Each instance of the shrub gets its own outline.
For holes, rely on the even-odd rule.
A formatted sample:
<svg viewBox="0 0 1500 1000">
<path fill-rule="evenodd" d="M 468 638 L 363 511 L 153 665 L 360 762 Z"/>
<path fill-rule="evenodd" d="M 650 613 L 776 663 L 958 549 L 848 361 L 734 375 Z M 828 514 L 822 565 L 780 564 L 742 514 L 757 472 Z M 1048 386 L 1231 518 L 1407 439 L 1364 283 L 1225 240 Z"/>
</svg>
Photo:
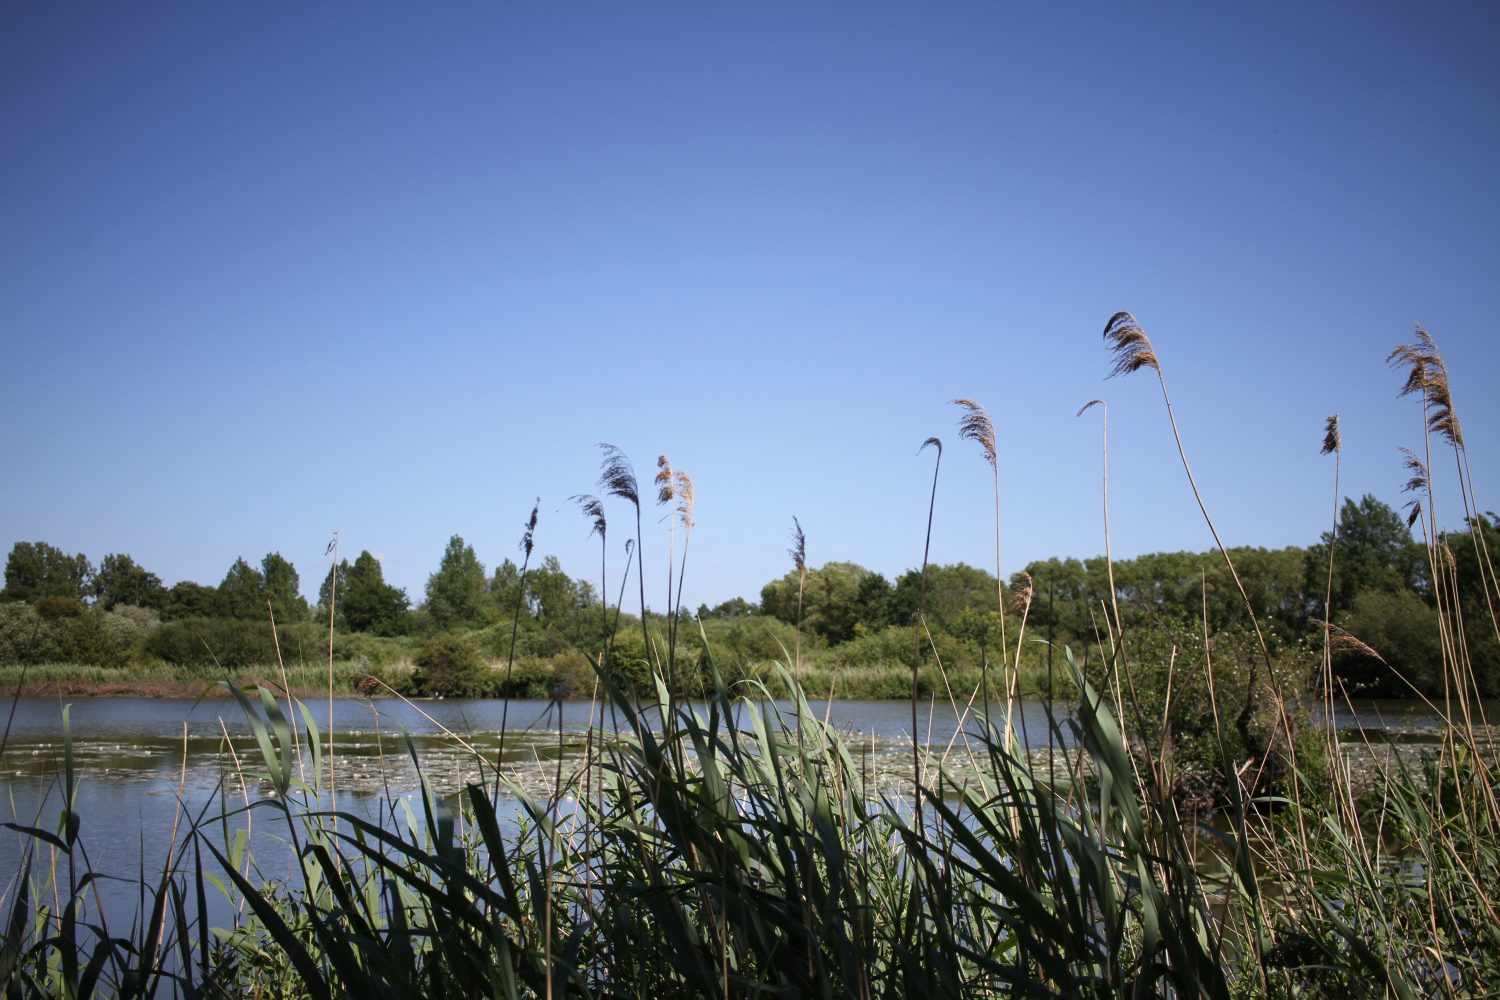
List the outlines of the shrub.
<svg viewBox="0 0 1500 1000">
<path fill-rule="evenodd" d="M 489 666 L 471 636 L 455 633 L 446 633 L 425 641 L 414 658 L 413 686 L 418 694 L 445 697 L 480 697 L 492 695 L 500 677 Z"/>
</svg>

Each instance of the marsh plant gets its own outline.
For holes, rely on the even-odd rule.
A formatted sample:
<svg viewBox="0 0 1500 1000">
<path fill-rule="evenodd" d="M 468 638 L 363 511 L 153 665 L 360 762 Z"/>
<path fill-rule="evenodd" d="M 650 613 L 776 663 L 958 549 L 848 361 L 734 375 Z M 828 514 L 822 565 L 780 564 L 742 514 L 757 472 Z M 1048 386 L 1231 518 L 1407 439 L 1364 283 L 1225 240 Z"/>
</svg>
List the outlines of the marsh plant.
<svg viewBox="0 0 1500 1000">
<path fill-rule="evenodd" d="M 1419 488 L 1442 633 L 1445 681 L 1439 744 L 1422 762 L 1376 755 L 1373 776 L 1359 782 L 1348 761 L 1369 748 L 1312 739 L 1293 750 L 1298 692 L 1311 692 L 1325 713 L 1343 696 L 1328 667 L 1336 645 L 1361 640 L 1328 624 L 1299 684 L 1257 628 L 1243 630 L 1238 649 L 1203 621 L 1198 656 L 1180 656 L 1193 640 L 1129 635 L 1116 607 L 1102 607 L 1092 667 L 1061 647 L 1048 755 L 1027 754 L 974 691 L 953 691 L 967 722 L 954 748 L 927 746 L 912 729 L 913 780 L 882 784 L 869 745 L 820 721 L 798 685 L 799 646 L 765 676 L 726 683 L 707 643 L 698 663 L 707 697 L 692 704 L 674 699 L 679 643 L 655 643 L 643 614 L 640 653 L 652 670 L 648 693 L 616 682 L 620 618 L 603 603 L 604 642 L 579 652 L 592 672 L 590 720 L 612 713 L 616 727 L 558 736 L 550 790 L 527 793 L 500 759 L 468 745 L 482 779 L 446 796 L 421 777 L 414 800 L 390 800 L 373 813 L 334 810 L 325 738 L 304 705 L 266 688 L 233 691 L 252 733 L 207 809 L 181 814 L 160 870 L 135 882 L 137 905 L 125 924 L 104 909 L 84 841 L 66 710 L 60 820 L 8 824 L 26 848 L 0 899 L 0 983 L 7 996 L 760 997 L 1488 996 L 1500 989 L 1500 813 L 1494 792 L 1495 752 L 1484 727 L 1460 615 L 1451 540 L 1436 528 L 1429 442 Z M 1468 469 L 1440 358 L 1425 333 L 1396 355 L 1424 402 L 1423 437 L 1436 434 Z M 1172 756 L 1190 716 L 1178 713 L 1190 689 L 1201 699 L 1195 734 L 1222 765 L 1214 792 L 1190 810 Z M 600 492 L 636 508 L 620 593 L 641 550 L 639 496 L 628 458 L 607 445 Z M 1106 327 L 1118 373 L 1162 368 L 1135 319 L 1121 312 Z M 657 498 L 677 507 L 684 545 L 668 607 L 680 606 L 692 489 L 663 460 Z M 904 648 L 913 677 L 930 668 L 954 688 L 924 622 L 922 590 Z M 964 399 L 961 432 L 995 465 L 993 430 L 979 405 Z M 1038 594 L 1019 576 L 1009 603 L 1019 649 Z M 246 827 L 279 829 L 290 857 L 256 857 Z M 601 542 L 601 595 L 608 550 L 602 501 L 574 498 Z M 1496 579 L 1480 536 L 1472 543 L 1491 603 Z M 793 562 L 805 571 L 805 539 L 796 521 Z M 1247 617 L 1256 614 L 1221 546 Z M 1014 674 L 1013 648 L 1002 638 L 999 663 Z M 927 529 L 930 536 L 939 466 L 934 461 Z M 1479 509 L 1465 475 L 1466 509 Z"/>
</svg>

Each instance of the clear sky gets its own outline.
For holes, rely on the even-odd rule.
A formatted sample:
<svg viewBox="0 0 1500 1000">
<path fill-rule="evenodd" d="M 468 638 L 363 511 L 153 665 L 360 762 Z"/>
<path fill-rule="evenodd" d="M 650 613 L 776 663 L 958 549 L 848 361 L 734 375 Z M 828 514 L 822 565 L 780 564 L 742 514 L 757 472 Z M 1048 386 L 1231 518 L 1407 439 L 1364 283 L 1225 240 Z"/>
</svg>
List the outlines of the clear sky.
<svg viewBox="0 0 1500 1000">
<path fill-rule="evenodd" d="M 1095 396 L 1109 400 L 1115 555 L 1211 546 L 1184 480 L 1156 384 L 1147 372 L 1111 381 L 1101 330 L 1114 310 L 1132 310 L 1156 344 L 1199 483 L 1227 543 L 1277 547 L 1312 543 L 1331 520 L 1333 462 L 1317 455 L 1326 415 L 1344 416 L 1344 493 L 1402 503 L 1399 445 L 1421 447 L 1420 412 L 1383 360 L 1421 321 L 1446 354 L 1483 504 L 1500 508 L 1496 376 L 1500 371 L 1500 5 L 1327 4 L 6 3 L 0 4 L 0 391 L 7 423 L 0 441 L 0 546 L 37 539 L 92 558 L 123 551 L 166 579 L 218 583 L 234 559 L 281 551 L 315 594 L 330 534 L 382 558 L 388 578 L 418 598 L 451 533 L 472 542 L 488 568 L 513 555 L 534 497 L 542 498 L 537 545 L 575 575 L 593 574 L 599 549 L 566 497 L 594 490 L 602 440 L 621 446 L 647 481 L 659 452 L 696 477 L 699 501 L 685 603 L 749 596 L 783 571 L 793 514 L 806 529 L 809 563 L 851 559 L 892 576 L 921 561 L 934 434 L 945 441 L 932 558 L 994 566 L 989 470 L 974 444 L 957 440 L 955 395 L 988 406 L 999 434 L 1006 574 L 1034 558 L 1101 553 L 1099 413 L 1073 414 Z M 648 510 L 647 569 L 661 576 L 667 536 Z M 610 505 L 614 567 L 629 515 Z"/>
</svg>

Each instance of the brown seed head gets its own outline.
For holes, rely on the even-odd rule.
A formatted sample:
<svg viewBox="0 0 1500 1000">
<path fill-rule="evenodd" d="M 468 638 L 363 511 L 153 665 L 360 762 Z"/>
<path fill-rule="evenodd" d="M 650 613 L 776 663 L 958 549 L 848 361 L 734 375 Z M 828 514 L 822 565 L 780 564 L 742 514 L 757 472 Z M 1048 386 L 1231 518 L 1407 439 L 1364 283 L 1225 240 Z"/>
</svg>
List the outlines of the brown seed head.
<svg viewBox="0 0 1500 1000">
<path fill-rule="evenodd" d="M 534 532 L 538 522 L 539 506 L 539 498 L 537 498 L 528 520 L 525 525 L 524 533 L 519 548 L 528 560 L 532 553 Z"/>
<path fill-rule="evenodd" d="M 1107 404 L 1101 399 L 1095 399 L 1086 403 L 1075 412 L 1075 417 L 1080 416 L 1087 411 L 1097 405 L 1107 408 Z"/>
<path fill-rule="evenodd" d="M 1012 587 L 1012 608 L 1023 615 L 1028 611 L 1033 601 L 1034 590 L 1033 580 L 1030 574 L 1020 570 L 1013 578 Z"/>
<path fill-rule="evenodd" d="M 1160 372 L 1159 362 L 1151 344 L 1141 327 L 1129 312 L 1121 311 L 1111 317 L 1104 330 L 1103 338 L 1109 341 L 1114 357 L 1114 364 L 1110 377 L 1131 373 L 1143 367 L 1147 367 Z"/>
<path fill-rule="evenodd" d="M 693 480 L 686 472 L 679 471 L 675 473 L 676 507 L 680 520 L 685 530 L 690 532 L 695 523 L 693 516 L 695 504 L 695 488 Z"/>
<path fill-rule="evenodd" d="M 1329 631 L 1331 649 L 1335 652 L 1355 652 L 1372 657 L 1383 664 L 1386 662 L 1380 654 L 1367 644 L 1342 628 L 1321 619 L 1311 618 L 1312 623 Z"/>
<path fill-rule="evenodd" d="M 639 508 L 639 496 L 637 482 L 632 465 L 622 451 L 612 444 L 602 443 L 598 445 L 605 452 L 598 486 L 607 495 L 623 499 Z"/>
<path fill-rule="evenodd" d="M 1400 396 L 1420 394 L 1428 411 L 1428 425 L 1430 430 L 1440 435 L 1455 447 L 1463 447 L 1462 430 L 1454 412 L 1445 363 L 1431 335 L 1418 324 L 1415 333 L 1415 343 L 1401 344 L 1388 355 L 1387 362 L 1394 369 L 1406 368 L 1406 379 L 1400 391 Z"/>
<path fill-rule="evenodd" d="M 658 472 L 653 480 L 658 487 L 657 504 L 662 505 L 671 503 L 675 495 L 675 485 L 673 469 L 667 456 L 662 453 L 657 460 Z"/>
<path fill-rule="evenodd" d="M 572 502 L 576 502 L 582 514 L 593 521 L 590 534 L 598 534 L 603 540 L 606 535 L 606 523 L 605 514 L 602 502 L 598 497 L 591 495 L 576 495 L 568 499 Z"/>
<path fill-rule="evenodd" d="M 928 437 L 919 448 L 918 454 L 930 446 L 936 448 L 940 459 L 942 451 L 942 443 L 937 437 Z"/>
<path fill-rule="evenodd" d="M 805 535 L 800 526 L 800 522 L 794 515 L 794 530 L 792 534 L 792 546 L 787 550 L 793 561 L 800 579 L 805 577 L 807 572 L 805 554 Z"/>
<path fill-rule="evenodd" d="M 1328 417 L 1325 424 L 1325 436 L 1320 454 L 1327 454 L 1339 452 L 1341 448 L 1340 423 L 1338 414 L 1333 414 Z"/>
<path fill-rule="evenodd" d="M 980 445 L 984 458 L 993 470 L 997 469 L 996 446 L 996 436 L 992 422 L 982 405 L 970 399 L 959 398 L 951 401 L 966 410 L 960 421 L 960 437 L 964 440 L 973 440 Z"/>
</svg>

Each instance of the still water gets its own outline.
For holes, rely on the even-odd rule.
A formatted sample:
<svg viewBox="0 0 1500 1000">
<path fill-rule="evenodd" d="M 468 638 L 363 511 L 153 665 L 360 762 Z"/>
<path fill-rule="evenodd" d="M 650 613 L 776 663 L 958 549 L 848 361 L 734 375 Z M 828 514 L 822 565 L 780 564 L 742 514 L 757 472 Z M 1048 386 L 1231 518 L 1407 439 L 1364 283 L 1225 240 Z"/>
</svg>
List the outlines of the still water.
<svg viewBox="0 0 1500 1000">
<path fill-rule="evenodd" d="M 261 859 L 282 858 L 290 876 L 293 862 L 275 813 L 262 807 L 275 794 L 266 780 L 255 741 L 240 706 L 232 700 L 97 698 L 71 701 L 70 713 L 79 833 L 91 869 L 125 878 L 108 891 L 123 905 L 136 897 L 128 879 L 160 872 L 173 843 L 180 845 L 190 823 L 198 820 L 209 839 L 221 846 L 246 827 L 246 805 L 263 804 L 249 813 L 254 853 Z M 513 822 L 521 813 L 515 792 L 546 797 L 557 765 L 577 760 L 590 727 L 607 733 L 617 725 L 615 715 L 601 706 L 571 702 L 478 700 L 421 701 L 336 699 L 331 706 L 339 809 L 391 824 L 402 799 L 419 812 L 423 780 L 442 793 L 452 793 L 470 781 L 492 783 L 505 729 L 501 818 Z M 63 700 L 26 697 L 0 713 L 4 742 L 0 760 L 0 821 L 55 832 L 64 807 Z M 909 702 L 842 700 L 810 703 L 814 714 L 846 734 L 852 750 L 909 774 L 909 759 L 912 719 Z M 918 705 L 916 729 L 919 740 L 937 752 L 962 745 L 980 727 L 975 717 L 947 703 Z M 1410 732 L 1436 727 L 1436 718 L 1420 703 L 1388 702 L 1360 705 L 1358 723 L 1368 729 L 1390 727 Z M 1045 747 L 1052 728 L 1044 702 L 1018 703 L 1013 719 L 1017 738 L 1029 747 Z M 25 845 L 42 845 L 14 829 L 0 829 L 0 898 L 9 898 Z M 740 707 L 736 725 L 748 727 L 748 710 L 776 712 L 794 726 L 786 702 Z M 325 750 L 329 723 L 329 702 L 307 703 Z M 1343 728 L 1357 723 L 1347 713 L 1334 721 Z"/>
</svg>

